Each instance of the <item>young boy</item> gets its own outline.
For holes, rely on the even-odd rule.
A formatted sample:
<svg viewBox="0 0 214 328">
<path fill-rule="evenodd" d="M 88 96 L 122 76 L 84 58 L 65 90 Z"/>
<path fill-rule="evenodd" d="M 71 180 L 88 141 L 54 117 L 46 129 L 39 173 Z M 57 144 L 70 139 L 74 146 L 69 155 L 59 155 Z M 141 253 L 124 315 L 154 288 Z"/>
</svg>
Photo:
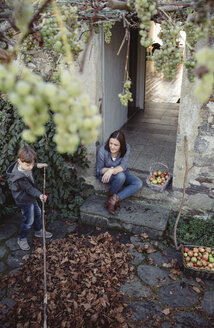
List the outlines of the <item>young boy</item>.
<svg viewBox="0 0 214 328">
<path fill-rule="evenodd" d="M 36 186 L 32 172 L 32 168 L 40 168 L 47 167 L 47 163 L 35 163 L 37 156 L 36 152 L 30 147 L 26 146 L 27 147 L 20 148 L 18 152 L 18 160 L 11 165 L 7 170 L 8 175 L 11 183 L 11 188 L 12 194 L 17 206 L 20 208 L 23 216 L 23 220 L 21 224 L 18 236 L 18 243 L 19 247 L 23 250 L 29 250 L 30 248 L 27 239 L 27 234 L 33 223 L 35 231 L 34 236 L 38 237 L 42 237 L 43 235 L 42 229 L 41 210 L 36 200 L 38 197 L 42 201 L 46 202 L 47 196 L 42 194 L 36 187 Z M 46 231 L 46 238 L 51 238 L 52 234 Z"/>
</svg>

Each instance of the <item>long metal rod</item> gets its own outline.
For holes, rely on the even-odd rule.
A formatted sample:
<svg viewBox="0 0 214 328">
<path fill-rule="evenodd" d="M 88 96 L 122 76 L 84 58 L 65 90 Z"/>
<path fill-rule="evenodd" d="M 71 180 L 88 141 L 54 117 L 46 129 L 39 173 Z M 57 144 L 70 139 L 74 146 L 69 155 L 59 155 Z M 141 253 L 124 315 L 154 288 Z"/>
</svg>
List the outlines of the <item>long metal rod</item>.
<svg viewBox="0 0 214 328">
<path fill-rule="evenodd" d="M 43 199 L 42 204 L 42 217 L 43 235 L 43 259 L 44 277 L 44 328 L 47 328 L 47 278 L 46 255 L 46 239 L 45 220 L 45 203 Z M 43 195 L 45 195 L 46 181 L 46 169 L 44 166 L 44 170 L 43 189 Z"/>
</svg>

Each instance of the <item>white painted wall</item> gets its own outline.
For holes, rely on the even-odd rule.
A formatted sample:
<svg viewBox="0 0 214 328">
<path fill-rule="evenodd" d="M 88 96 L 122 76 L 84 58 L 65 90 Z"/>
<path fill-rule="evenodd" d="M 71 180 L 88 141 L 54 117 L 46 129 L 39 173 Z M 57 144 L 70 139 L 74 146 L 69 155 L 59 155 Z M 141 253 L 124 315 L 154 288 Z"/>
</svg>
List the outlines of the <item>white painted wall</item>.
<svg viewBox="0 0 214 328">
<path fill-rule="evenodd" d="M 125 107 L 121 104 L 117 94 L 122 93 L 125 65 L 126 51 L 127 47 L 127 43 L 126 41 L 119 55 L 117 53 L 119 49 L 123 39 L 125 32 L 122 23 L 116 23 L 112 30 L 112 36 L 110 44 L 106 44 L 103 39 L 103 57 L 102 55 L 103 63 L 103 107 L 102 105 L 103 113 L 103 133 L 102 138 L 104 143 L 108 139 L 109 135 L 114 131 L 122 127 L 127 120 L 127 107 Z"/>
<path fill-rule="evenodd" d="M 146 69 L 146 48 L 141 45 L 140 42 L 140 35 L 138 35 L 138 44 L 137 63 L 137 79 L 136 98 L 136 107 L 138 107 L 140 109 L 144 109 L 145 95 L 145 89 Z"/>
</svg>

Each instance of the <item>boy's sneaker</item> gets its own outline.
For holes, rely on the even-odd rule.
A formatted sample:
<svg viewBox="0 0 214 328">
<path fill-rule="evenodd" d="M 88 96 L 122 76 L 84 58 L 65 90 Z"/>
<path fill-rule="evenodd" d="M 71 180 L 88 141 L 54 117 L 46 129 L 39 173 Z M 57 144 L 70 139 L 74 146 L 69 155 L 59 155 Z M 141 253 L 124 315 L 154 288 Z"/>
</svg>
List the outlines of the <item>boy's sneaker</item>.
<svg viewBox="0 0 214 328">
<path fill-rule="evenodd" d="M 42 229 L 39 231 L 35 231 L 34 236 L 37 237 L 42 238 L 43 236 L 43 230 Z M 51 232 L 46 231 L 46 238 L 51 238 L 53 236 Z"/>
<path fill-rule="evenodd" d="M 28 243 L 27 238 L 21 238 L 23 239 L 18 238 L 17 242 L 20 248 L 21 249 L 26 251 L 30 249 L 30 247 Z"/>
</svg>

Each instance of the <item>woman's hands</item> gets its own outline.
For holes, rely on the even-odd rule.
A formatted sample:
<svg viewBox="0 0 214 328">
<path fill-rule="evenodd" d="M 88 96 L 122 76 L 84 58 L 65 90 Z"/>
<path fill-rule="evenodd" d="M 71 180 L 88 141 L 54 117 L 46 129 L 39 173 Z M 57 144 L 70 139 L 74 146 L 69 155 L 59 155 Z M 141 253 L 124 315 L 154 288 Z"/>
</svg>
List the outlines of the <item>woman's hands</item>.
<svg viewBox="0 0 214 328">
<path fill-rule="evenodd" d="M 113 166 L 112 168 L 110 168 L 103 174 L 101 182 L 102 181 L 104 183 L 108 183 L 114 171 L 114 170 Z"/>
<path fill-rule="evenodd" d="M 116 166 L 118 167 L 104 168 L 104 173 L 102 177 L 102 180 L 100 180 L 104 183 L 108 183 L 110 179 L 112 174 L 114 175 L 118 174 L 118 173 L 123 171 L 123 168 L 120 166 Z"/>
</svg>

